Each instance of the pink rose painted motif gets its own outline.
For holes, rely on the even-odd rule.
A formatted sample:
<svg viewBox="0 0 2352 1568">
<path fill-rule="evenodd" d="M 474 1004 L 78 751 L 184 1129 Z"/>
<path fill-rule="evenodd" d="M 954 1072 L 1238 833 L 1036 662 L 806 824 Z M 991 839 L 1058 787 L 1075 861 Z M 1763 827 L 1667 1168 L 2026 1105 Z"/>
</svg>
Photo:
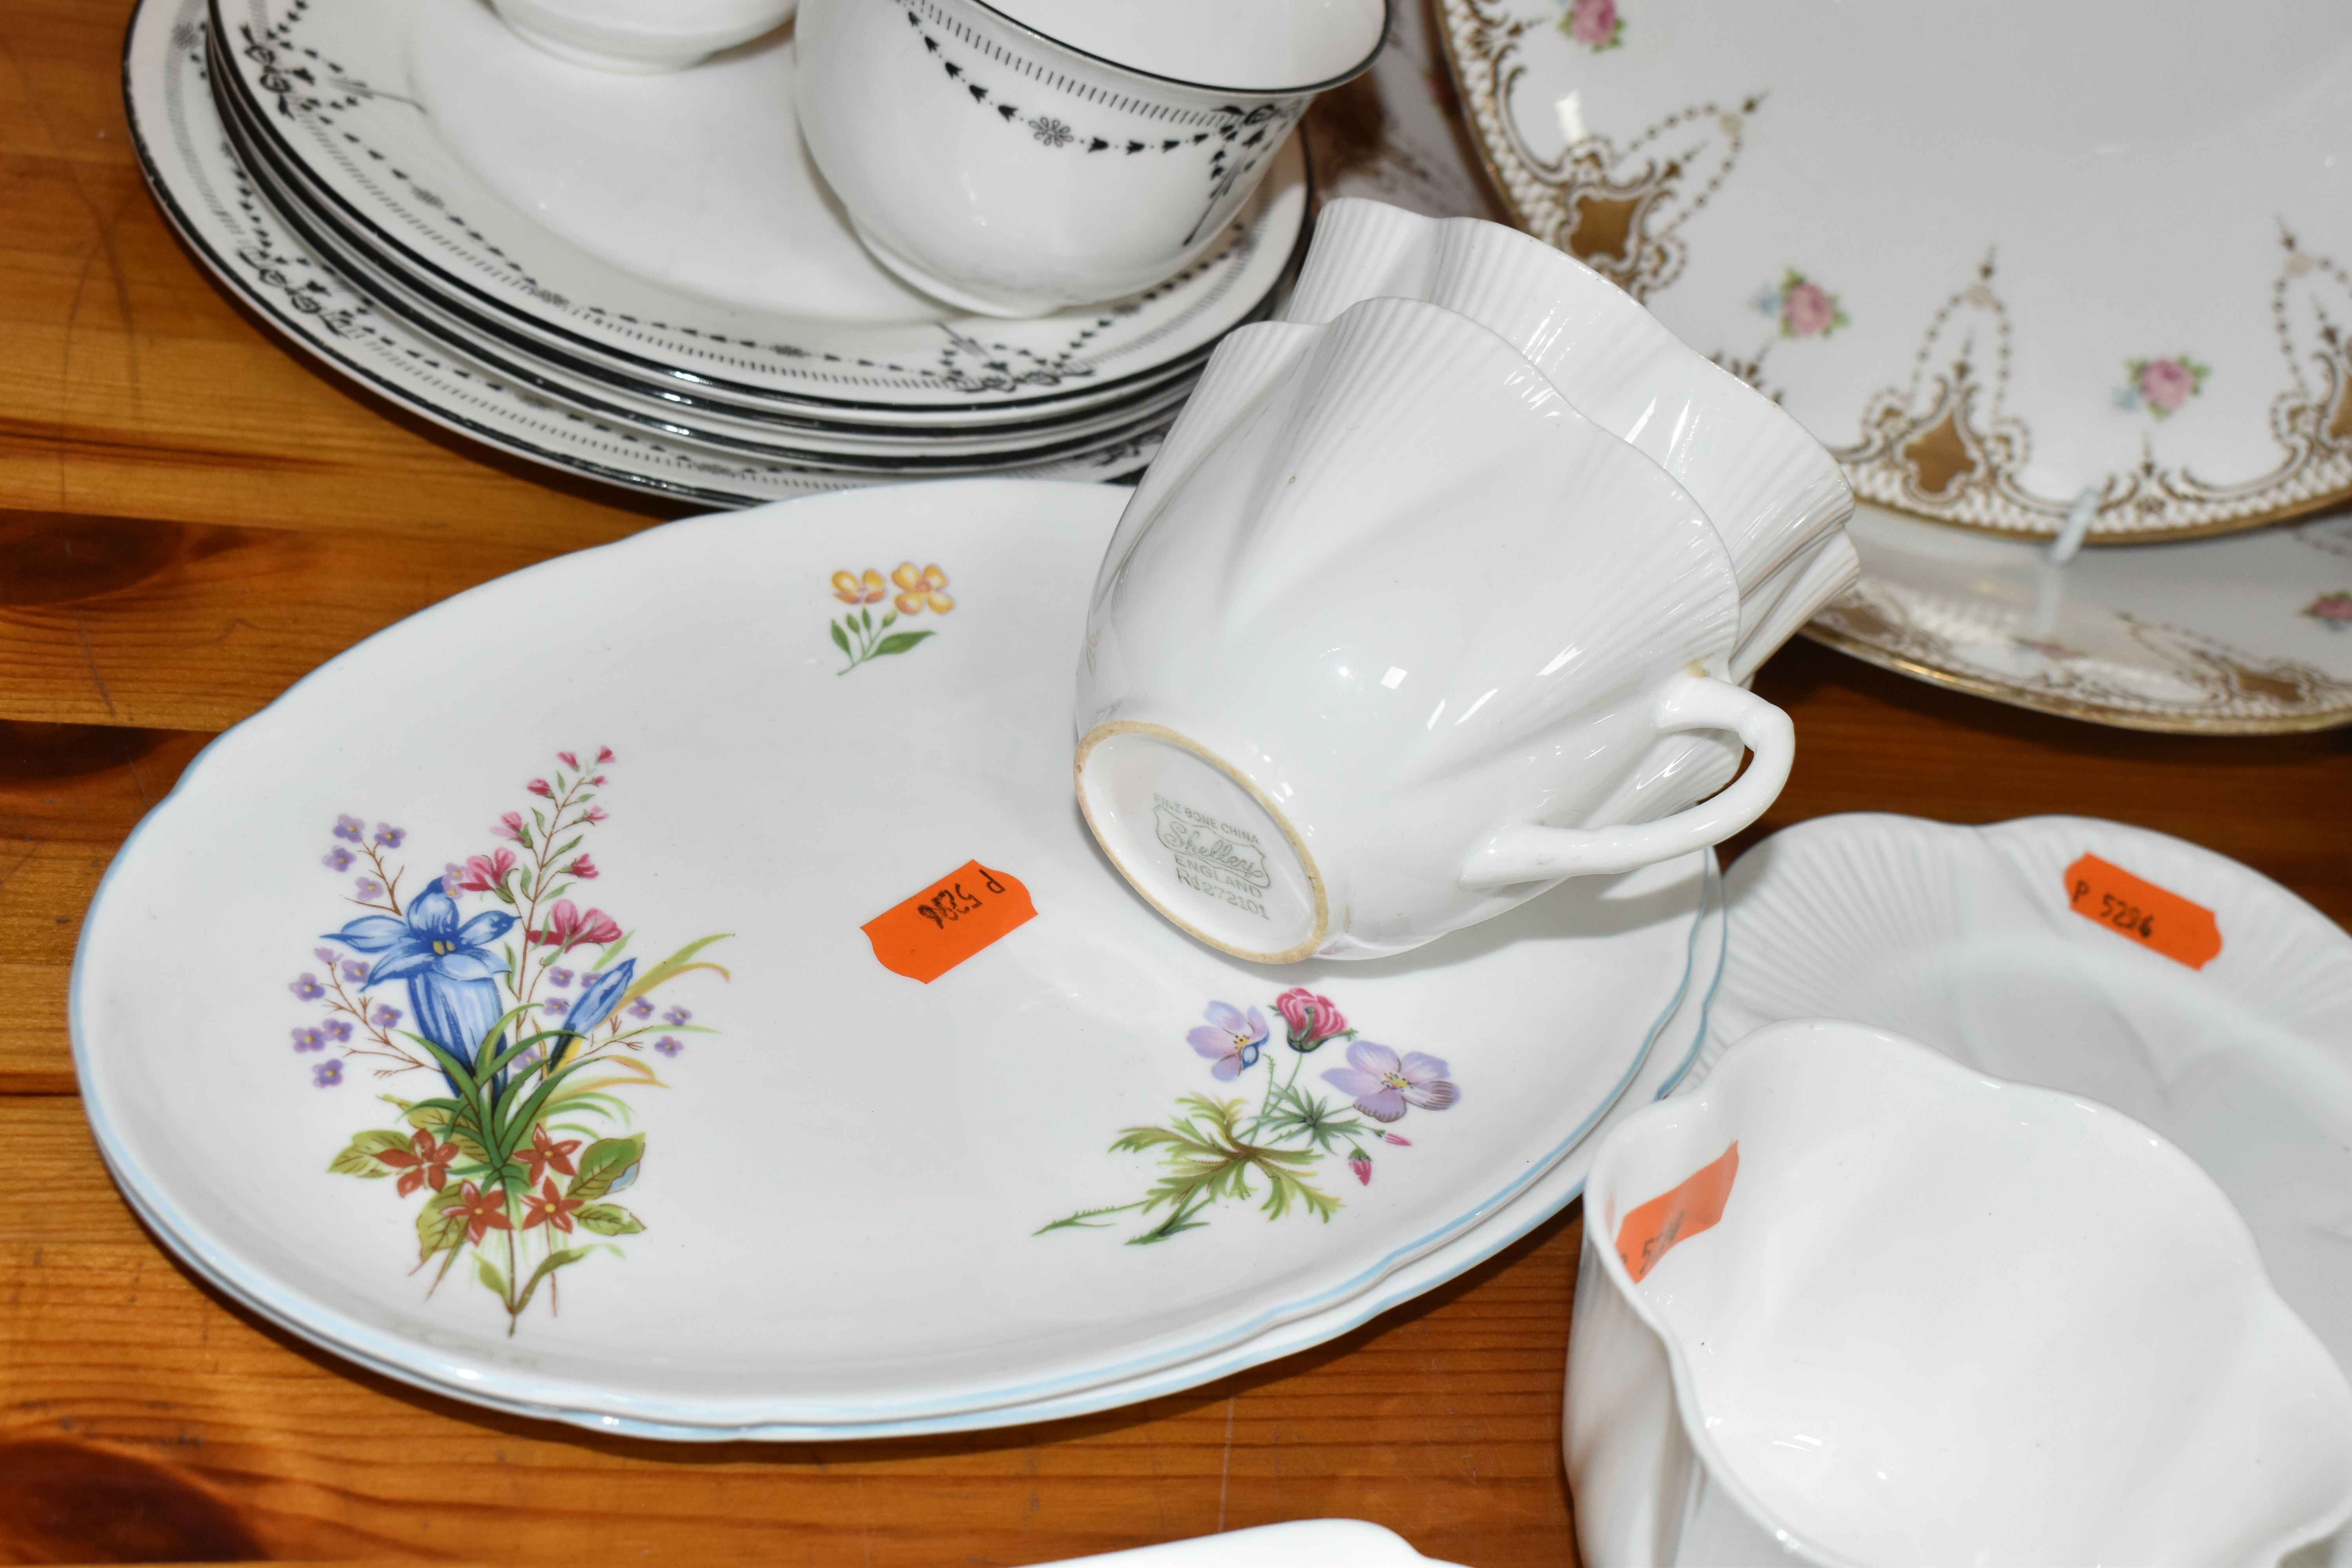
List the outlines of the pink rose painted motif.
<svg viewBox="0 0 2352 1568">
<path fill-rule="evenodd" d="M 2320 595 L 2300 613 L 2314 619 L 2334 633 L 2352 629 L 2352 589 Z"/>
<path fill-rule="evenodd" d="M 1574 0 L 1559 24 L 1559 30 L 1575 42 L 1597 52 L 1622 46 L 1625 23 L 1619 14 L 1616 0 Z"/>
<path fill-rule="evenodd" d="M 2115 395 L 2117 406 L 2135 412 L 2145 408 L 2159 420 L 2170 416 L 2200 392 L 2211 368 L 2183 355 L 2126 362 L 2128 383 Z"/>
<path fill-rule="evenodd" d="M 1288 1044 L 1293 1050 L 1311 1051 L 1333 1037 L 1352 1037 L 1354 1031 L 1348 1026 L 1345 1017 L 1329 999 L 1298 986 L 1282 994 L 1276 1001 L 1276 1009 L 1286 1022 Z"/>
<path fill-rule="evenodd" d="M 1839 328 L 1849 324 L 1836 294 L 1829 292 L 1793 268 L 1788 268 L 1779 287 L 1763 289 L 1754 302 L 1761 313 L 1777 319 L 1780 335 L 1784 338 L 1828 338 Z"/>
<path fill-rule="evenodd" d="M 1413 1108 L 1434 1112 L 1451 1108 L 1461 1097 L 1444 1060 L 1360 1040 L 1331 998 L 1295 986 L 1276 997 L 1275 1009 L 1284 1021 L 1288 1055 L 1282 1061 L 1267 1060 L 1268 1022 L 1261 1009 L 1214 1001 L 1185 1038 L 1220 1082 L 1234 1082 L 1265 1060 L 1265 1085 L 1254 1111 L 1245 1099 L 1185 1093 L 1167 1123 L 1123 1129 L 1110 1152 L 1156 1155 L 1161 1170 L 1144 1196 L 1125 1204 L 1082 1209 L 1042 1226 L 1038 1234 L 1066 1228 L 1101 1228 L 1130 1212 L 1146 1221 L 1146 1228 L 1128 1238 L 1130 1245 L 1155 1244 L 1208 1224 L 1207 1212 L 1222 1203 L 1253 1200 L 1270 1221 L 1296 1213 L 1329 1221 L 1343 1201 L 1323 1187 L 1325 1161 L 1336 1156 L 1360 1185 L 1370 1185 L 1375 1173 L 1373 1146 L 1411 1147 L 1412 1141 L 1386 1129 Z M 1324 1072 L 1323 1080 L 1355 1100 L 1351 1109 L 1335 1105 L 1298 1080 L 1306 1059 L 1319 1045 L 1348 1038 L 1349 1067 Z"/>
<path fill-rule="evenodd" d="M 535 1300 L 555 1306 L 551 1278 L 646 1227 L 617 1197 L 637 1180 L 647 1136 L 626 1131 L 629 1091 L 667 1086 L 637 1057 L 648 1042 L 674 1056 L 670 1037 L 649 1042 L 650 993 L 696 971 L 727 972 L 697 955 L 721 937 L 704 936 L 656 963 L 626 955 L 637 933 L 599 909 L 581 910 L 565 893 L 594 872 L 583 840 L 608 815 L 597 800 L 613 752 L 602 747 L 585 768 L 576 752 L 556 752 L 562 770 L 521 787 L 544 804 L 501 815 L 494 836 L 514 846 L 469 855 L 419 888 L 403 889 L 407 868 L 386 857 L 403 847 L 406 830 L 383 824 L 362 843 L 355 817 L 338 817 L 333 836 L 359 845 L 371 871 L 358 880 L 361 912 L 311 952 L 326 971 L 302 973 L 291 992 L 326 1016 L 293 1033 L 298 1053 L 339 1048 L 342 1057 L 308 1066 L 312 1084 L 332 1089 L 363 1064 L 380 1079 L 420 1076 L 419 1099 L 382 1093 L 395 1125 L 360 1131 L 329 1164 L 330 1173 L 390 1182 L 397 1199 L 423 1199 L 415 1217 L 418 1270 L 433 1266 L 427 1294 L 456 1270 L 499 1296 L 513 1331 Z M 457 900 L 468 894 L 488 906 L 467 918 Z M 381 999 L 397 987 L 405 1008 Z"/>
</svg>

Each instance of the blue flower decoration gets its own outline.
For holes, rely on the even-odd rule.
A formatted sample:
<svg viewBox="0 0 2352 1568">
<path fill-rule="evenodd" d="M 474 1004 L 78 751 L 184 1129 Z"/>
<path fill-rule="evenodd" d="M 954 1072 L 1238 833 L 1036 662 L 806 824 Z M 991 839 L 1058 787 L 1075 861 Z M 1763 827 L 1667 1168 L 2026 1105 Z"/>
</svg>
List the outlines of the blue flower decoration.
<svg viewBox="0 0 2352 1568">
<path fill-rule="evenodd" d="M 471 1068 L 484 1050 L 494 1057 L 504 1039 L 488 1039 L 503 1013 L 496 978 L 509 967 L 504 956 L 489 946 L 517 923 L 514 915 L 489 910 L 459 923 L 457 905 L 436 878 L 410 904 L 404 918 L 370 916 L 353 921 L 330 937 L 364 953 L 380 954 L 362 985 L 364 990 L 394 979 L 404 982 L 421 1034 Z"/>
<path fill-rule="evenodd" d="M 634 973 L 636 960 L 629 959 L 599 977 L 571 1007 L 562 1026 L 568 1030 L 583 1036 L 602 1023 L 623 1000 Z"/>
</svg>

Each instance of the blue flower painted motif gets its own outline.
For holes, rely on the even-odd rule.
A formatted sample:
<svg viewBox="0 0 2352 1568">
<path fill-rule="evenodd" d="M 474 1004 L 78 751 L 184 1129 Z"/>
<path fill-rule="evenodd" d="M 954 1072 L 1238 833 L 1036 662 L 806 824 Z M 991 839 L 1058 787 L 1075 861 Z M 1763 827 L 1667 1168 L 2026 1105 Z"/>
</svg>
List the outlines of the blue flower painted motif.
<svg viewBox="0 0 2352 1568">
<path fill-rule="evenodd" d="M 576 1034 L 585 1034 L 603 1023 L 626 994 L 636 967 L 636 960 L 629 959 L 598 977 L 571 1007 L 562 1027 Z"/>
<path fill-rule="evenodd" d="M 404 917 L 372 916 L 354 921 L 329 937 L 364 953 L 380 954 L 363 984 L 370 988 L 394 979 L 404 981 L 420 1032 L 468 1068 L 504 1012 L 496 978 L 509 970 L 508 959 L 491 946 L 517 923 L 516 917 L 499 910 L 486 911 L 460 923 L 457 906 L 436 878 L 410 904 Z"/>
<path fill-rule="evenodd" d="M 403 900 L 404 830 L 381 822 L 369 838 L 356 815 L 335 818 L 333 851 L 368 868 L 356 883 L 364 912 L 312 951 L 323 970 L 299 973 L 288 986 L 297 1003 L 327 1015 L 293 1029 L 295 1050 L 372 1058 L 378 1079 L 412 1071 L 445 1079 L 426 1099 L 377 1096 L 398 1113 L 394 1125 L 362 1129 L 328 1164 L 329 1173 L 375 1181 L 395 1176 L 394 1197 L 424 1195 L 415 1219 L 418 1270 L 437 1264 L 426 1294 L 457 1271 L 498 1296 L 514 1328 L 557 1272 L 609 1253 L 646 1226 L 614 1196 L 631 1188 L 641 1168 L 646 1135 L 617 1129 L 597 1137 L 595 1121 L 627 1122 L 626 1091 L 666 1086 L 638 1053 L 656 1032 L 654 991 L 700 972 L 729 973 L 699 954 L 725 934 L 706 935 L 659 959 L 623 956 L 637 935 L 601 908 L 580 909 L 567 892 L 601 876 L 581 842 L 609 816 L 600 798 L 615 755 L 604 746 L 590 753 L 557 752 L 561 769 L 522 786 L 539 804 L 502 815 L 490 832 L 511 846 L 447 862 L 447 874 Z M 320 1089 L 346 1082 L 345 1060 L 298 1058 Z M 677 1005 L 667 1018 L 681 1032 L 710 1033 Z M 458 900 L 476 893 L 493 906 L 467 920 Z M 654 1044 L 658 1058 L 675 1058 L 680 1041 L 665 1034 Z M 407 1008 L 385 1005 L 384 986 L 405 986 Z"/>
</svg>

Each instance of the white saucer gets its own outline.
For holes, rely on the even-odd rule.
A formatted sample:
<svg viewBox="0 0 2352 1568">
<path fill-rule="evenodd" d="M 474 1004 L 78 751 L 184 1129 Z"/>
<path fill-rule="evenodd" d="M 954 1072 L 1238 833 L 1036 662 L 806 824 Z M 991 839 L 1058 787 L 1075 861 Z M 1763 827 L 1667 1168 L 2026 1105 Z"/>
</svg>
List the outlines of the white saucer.
<svg viewBox="0 0 2352 1568">
<path fill-rule="evenodd" d="M 856 476 L 661 437 L 581 411 L 450 350 L 381 310 L 294 239 L 256 192 L 228 146 L 205 79 L 205 0 L 142 0 L 125 41 L 126 105 L 146 178 L 168 220 L 203 263 L 268 322 L 328 367 L 444 427 L 530 460 L 605 481 L 725 507 L 837 490 L 868 481 Z M 1020 471 L 1050 478 L 1117 479 L 1139 471 L 1158 448 L 1156 434 L 1118 449 Z"/>
<path fill-rule="evenodd" d="M 1307 216 L 1305 183 L 1295 153 L 1244 209 L 1224 243 L 1174 279 L 1129 300 L 1015 323 L 963 317 L 910 291 L 868 258 L 800 149 L 789 38 L 758 42 L 684 73 L 626 77 L 567 64 L 521 42 L 474 0 L 215 0 L 214 15 L 239 69 L 236 83 L 270 135 L 411 278 L 504 315 L 552 347 L 735 395 L 858 410 L 1009 408 L 1138 378 L 1204 347 L 1251 313 L 1279 280 Z"/>
<path fill-rule="evenodd" d="M 2094 819 L 2042 816 L 1969 829 L 1895 816 L 1851 815 L 1818 819 L 1786 829 L 1746 852 L 1726 877 L 1731 926 L 1728 958 L 1694 1082 L 1751 1028 L 1782 1018 L 1827 1016 L 1896 1030 L 1995 1076 L 2079 1093 L 2115 1106 L 2181 1146 L 2224 1189 L 2252 1228 L 2276 1287 L 2347 1368 L 2352 1368 L 2352 936 L 2285 889 L 2231 859 L 2163 835 Z M 2220 952 L 2197 969 L 2074 911 L 2071 869 L 2088 853 L 2210 912 L 2219 930 Z M 2093 914 L 2136 924 L 2134 913 L 2174 922 L 2180 911 L 2121 892 L 2100 872 L 2080 901 Z"/>
<path fill-rule="evenodd" d="M 2286 732 L 2352 724 L 2352 515 L 2338 515 L 2224 538 L 2084 550 L 2064 567 L 2051 565 L 2046 546 L 1969 533 L 1863 505 L 1848 528 L 1864 564 L 1859 584 L 1810 623 L 1806 635 L 1873 663 L 2015 705 L 2126 728 L 2202 733 Z"/>
<path fill-rule="evenodd" d="M 259 1310 L 338 1352 L 448 1394 L 667 1436 L 911 1430 L 1218 1373 L 1217 1358 L 1290 1320 L 1368 1302 L 1406 1268 L 1526 1193 L 1623 1090 L 1686 983 L 1702 858 L 1582 884 L 1402 960 L 1264 971 L 1190 943 L 1150 912 L 1097 858 L 1068 795 L 1069 669 L 1096 560 L 1125 498 L 1110 489 L 985 480 L 853 492 L 771 516 L 694 520 L 553 562 L 457 597 L 351 651 L 216 743 L 110 868 L 85 927 L 73 1020 L 86 1103 L 109 1163 L 166 1239 Z M 385 851 L 418 887 L 588 773 L 610 819 L 568 834 L 600 873 L 561 895 L 622 919 L 641 981 L 667 952 L 720 931 L 652 1001 L 640 1046 L 669 1040 L 676 1055 L 614 1051 L 674 1089 L 617 1081 L 612 1121 L 570 1113 L 549 1137 L 608 1193 L 541 1168 L 573 1222 L 552 1291 L 519 1313 L 477 1278 L 529 1279 L 551 1226 L 500 1233 L 432 1287 L 446 1253 L 413 1276 L 425 1192 L 325 1168 L 396 1113 L 377 1088 L 419 1101 L 449 1091 L 414 1070 L 378 1086 L 360 1057 L 312 1081 L 341 1044 L 296 1033 L 331 1017 L 320 939 L 364 912 L 340 821 L 402 829 Z M 1157 1150 L 1106 1152 L 1123 1129 L 1169 1125 L 1181 1096 L 1237 1098 L 1247 1139 L 1286 1152 L 1184 1212 L 1137 1207 L 1164 1173 Z M 994 906 L 974 865 L 1020 879 L 1040 912 L 925 985 L 883 967 L 861 926 L 918 894 L 936 919 L 901 916 L 919 937 Z M 942 567 L 953 598 L 835 639 L 835 573 Z M 1320 1075 L 1353 1064 L 1447 1079 L 1458 1101 L 1378 1126 Z M 1276 1000 L 1295 986 L 1329 997 L 1360 1033 L 1302 1057 L 1286 1045 Z M 1188 1034 L 1251 1007 L 1272 1026 L 1249 1069 L 1221 1079 Z M 1296 1128 L 1253 1131 L 1270 1064 L 1323 1100 L 1318 1150 Z M 485 921 L 414 962 L 492 964 L 518 934 Z M 201 918 L 160 947 L 156 911 L 202 909 Z M 427 1016 L 397 980 L 367 1005 Z M 1270 1214 L 1265 1165 L 1278 1163 L 1287 1212 Z M 462 916 L 479 921 L 490 900 L 469 894 Z"/>
</svg>

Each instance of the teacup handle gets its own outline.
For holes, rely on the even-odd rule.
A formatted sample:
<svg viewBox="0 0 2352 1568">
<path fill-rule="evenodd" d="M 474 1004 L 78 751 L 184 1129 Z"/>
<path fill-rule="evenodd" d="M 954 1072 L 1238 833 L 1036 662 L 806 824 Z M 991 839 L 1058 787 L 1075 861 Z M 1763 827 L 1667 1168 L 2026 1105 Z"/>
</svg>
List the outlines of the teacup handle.
<svg viewBox="0 0 2352 1568">
<path fill-rule="evenodd" d="M 1794 725 L 1784 711 L 1742 687 L 1714 678 L 1684 676 L 1664 689 L 1656 713 L 1660 734 L 1696 731 L 1734 731 L 1754 753 L 1753 763 L 1735 783 L 1703 803 L 1655 822 L 1589 829 L 1521 826 L 1503 829 L 1474 855 L 1459 880 L 1465 889 L 1482 889 L 1579 876 L 1623 872 L 1717 844 L 1755 822 L 1779 795 L 1791 771 L 1795 746 Z"/>
</svg>

